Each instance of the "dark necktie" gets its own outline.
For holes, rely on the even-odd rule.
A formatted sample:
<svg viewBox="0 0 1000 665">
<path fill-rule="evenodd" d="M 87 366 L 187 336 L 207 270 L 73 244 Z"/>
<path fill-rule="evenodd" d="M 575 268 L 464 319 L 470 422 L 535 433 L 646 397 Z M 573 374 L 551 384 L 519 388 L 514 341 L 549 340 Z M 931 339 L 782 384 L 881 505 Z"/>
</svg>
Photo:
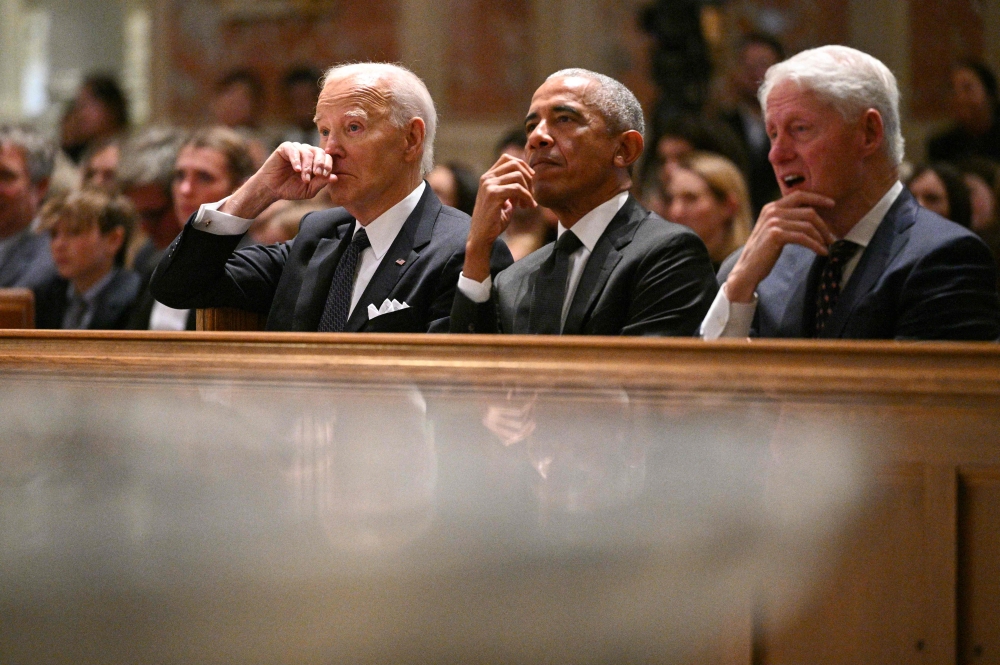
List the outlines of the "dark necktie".
<svg viewBox="0 0 1000 665">
<path fill-rule="evenodd" d="M 843 271 L 844 267 L 859 248 L 858 244 L 844 240 L 838 240 L 831 245 L 820 279 L 817 289 L 815 323 L 814 333 L 817 337 L 822 333 L 829 318 L 838 301 L 841 292 Z"/>
<path fill-rule="evenodd" d="M 71 298 L 63 318 L 62 325 L 62 329 L 82 329 L 84 320 L 89 311 L 89 306 L 82 296 L 74 291 L 74 293 Z"/>
<path fill-rule="evenodd" d="M 567 230 L 558 239 L 552 254 L 541 267 L 535 284 L 528 332 L 536 334 L 560 334 L 562 326 L 562 312 L 565 301 L 569 271 L 569 256 L 582 246 L 582 242 L 571 230 Z"/>
<path fill-rule="evenodd" d="M 363 227 L 354 236 L 350 244 L 341 257 L 335 270 L 328 295 L 318 328 L 319 332 L 342 332 L 346 325 L 348 318 L 359 257 L 364 250 L 370 246 L 370 242 Z"/>
</svg>

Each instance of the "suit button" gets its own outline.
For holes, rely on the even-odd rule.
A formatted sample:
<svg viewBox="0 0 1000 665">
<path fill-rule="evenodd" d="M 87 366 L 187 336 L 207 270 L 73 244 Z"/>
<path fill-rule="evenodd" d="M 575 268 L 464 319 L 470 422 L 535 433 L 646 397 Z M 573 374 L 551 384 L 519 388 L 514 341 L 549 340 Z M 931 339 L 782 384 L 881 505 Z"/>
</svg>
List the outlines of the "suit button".
<svg viewBox="0 0 1000 665">
<path fill-rule="evenodd" d="M 468 326 L 468 332 L 475 332 L 475 325 L 470 323 Z"/>
</svg>

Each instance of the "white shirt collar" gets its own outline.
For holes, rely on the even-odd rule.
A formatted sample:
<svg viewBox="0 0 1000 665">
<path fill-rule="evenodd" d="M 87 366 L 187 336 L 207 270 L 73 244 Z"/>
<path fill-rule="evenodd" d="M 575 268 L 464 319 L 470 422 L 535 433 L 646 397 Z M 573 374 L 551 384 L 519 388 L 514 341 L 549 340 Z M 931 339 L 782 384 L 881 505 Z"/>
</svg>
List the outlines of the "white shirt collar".
<svg viewBox="0 0 1000 665">
<path fill-rule="evenodd" d="M 900 181 L 896 182 L 871 210 L 859 220 L 844 238 L 863 247 L 867 247 L 885 215 L 903 190 L 903 185 Z"/>
<path fill-rule="evenodd" d="M 386 253 L 400 231 L 407 219 L 416 207 L 427 184 L 422 180 L 419 185 L 407 196 L 364 227 L 376 259 L 381 260 L 382 256 Z M 354 228 L 355 234 L 361 226 L 357 221 Z"/>
<path fill-rule="evenodd" d="M 573 225 L 572 230 L 589 252 L 593 252 L 594 247 L 612 220 L 628 199 L 628 191 L 618 194 L 590 211 L 582 217 Z M 559 221 L 557 232 L 560 237 L 566 229 Z"/>
</svg>

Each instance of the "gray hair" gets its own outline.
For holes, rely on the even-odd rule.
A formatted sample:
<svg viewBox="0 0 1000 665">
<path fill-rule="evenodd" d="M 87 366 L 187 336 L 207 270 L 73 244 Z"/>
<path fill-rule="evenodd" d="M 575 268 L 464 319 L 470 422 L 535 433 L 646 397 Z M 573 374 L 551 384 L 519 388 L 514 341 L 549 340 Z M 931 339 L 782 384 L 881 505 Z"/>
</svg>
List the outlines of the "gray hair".
<svg viewBox="0 0 1000 665">
<path fill-rule="evenodd" d="M 773 88 L 784 81 L 792 81 L 801 88 L 812 92 L 831 105 L 848 121 L 855 121 L 867 110 L 873 108 L 879 112 L 883 120 L 886 154 L 896 167 L 903 161 L 905 143 L 902 136 L 899 109 L 900 94 L 895 76 L 882 62 L 870 55 L 846 46 L 830 45 L 804 51 L 768 69 L 758 94 L 759 100 L 766 116 L 766 101 Z"/>
<path fill-rule="evenodd" d="M 322 87 L 335 78 L 357 74 L 370 75 L 379 79 L 386 79 L 392 83 L 386 90 L 390 106 L 390 123 L 399 128 L 403 128 L 415 117 L 421 118 L 425 127 L 425 133 L 421 163 L 421 174 L 425 177 L 434 167 L 434 146 L 437 124 L 437 116 L 433 100 L 426 86 L 420 78 L 410 70 L 398 64 L 369 62 L 336 65 L 327 70 L 321 80 Z"/>
<path fill-rule="evenodd" d="M 169 194 L 171 187 L 177 155 L 186 135 L 180 130 L 172 127 L 150 127 L 131 136 L 122 146 L 118 177 L 119 185 L 125 190 L 155 184 L 159 185 Z"/>
<path fill-rule="evenodd" d="M 0 129 L 0 146 L 12 146 L 21 151 L 31 184 L 37 185 L 50 177 L 53 171 L 56 151 L 54 145 L 36 132 L 26 127 L 13 125 L 2 125 Z"/>
<path fill-rule="evenodd" d="M 599 85 L 591 95 L 590 101 L 604 118 L 610 131 L 615 134 L 633 130 L 644 135 L 645 123 L 642 108 L 634 93 L 617 80 L 603 74 L 580 68 L 569 68 L 552 73 L 546 80 L 556 77 L 581 77 L 596 81 Z"/>
</svg>

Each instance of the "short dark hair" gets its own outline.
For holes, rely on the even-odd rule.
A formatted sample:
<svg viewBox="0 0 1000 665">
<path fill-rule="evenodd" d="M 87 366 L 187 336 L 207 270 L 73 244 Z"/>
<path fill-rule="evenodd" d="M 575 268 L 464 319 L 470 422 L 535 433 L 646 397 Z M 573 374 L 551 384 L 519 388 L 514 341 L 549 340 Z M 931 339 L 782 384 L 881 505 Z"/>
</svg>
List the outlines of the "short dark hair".
<svg viewBox="0 0 1000 665">
<path fill-rule="evenodd" d="M 308 65 L 299 65 L 291 68 L 286 72 L 281 81 L 282 87 L 286 89 L 299 84 L 308 84 L 314 86 L 319 90 L 320 80 L 323 75 L 319 69 Z"/>
<path fill-rule="evenodd" d="M 264 92 L 264 88 L 259 76 L 252 69 L 238 69 L 229 72 L 220 79 L 216 85 L 216 91 L 221 92 L 237 84 L 242 84 L 247 86 L 250 90 L 255 103 L 259 103 L 263 100 Z"/>
<path fill-rule="evenodd" d="M 120 130 L 128 126 L 129 122 L 128 102 L 125 94 L 115 79 L 111 75 L 97 73 L 86 77 L 80 88 L 85 88 L 106 108 L 113 119 L 116 127 Z"/>
<path fill-rule="evenodd" d="M 515 145 L 524 150 L 527 143 L 527 134 L 523 126 L 512 128 L 502 135 L 496 144 L 494 152 L 498 159 L 506 147 Z"/>
<path fill-rule="evenodd" d="M 752 45 L 762 45 L 772 50 L 775 54 L 779 62 L 785 59 L 785 50 L 783 45 L 776 37 L 764 32 L 754 31 L 746 34 L 740 39 L 738 46 L 738 52 L 741 53 L 748 47 Z"/>
</svg>

